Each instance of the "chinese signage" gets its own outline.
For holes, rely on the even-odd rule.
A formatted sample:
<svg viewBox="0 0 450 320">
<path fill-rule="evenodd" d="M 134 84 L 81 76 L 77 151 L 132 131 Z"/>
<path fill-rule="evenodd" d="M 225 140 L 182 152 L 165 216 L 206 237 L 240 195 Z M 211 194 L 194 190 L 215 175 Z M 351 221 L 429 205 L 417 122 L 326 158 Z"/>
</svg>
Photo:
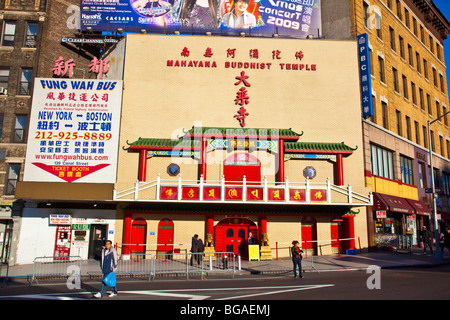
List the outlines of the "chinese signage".
<svg viewBox="0 0 450 320">
<path fill-rule="evenodd" d="M 71 215 L 65 214 L 50 214 L 49 217 L 49 224 L 52 225 L 70 225 L 72 224 Z"/>
<path fill-rule="evenodd" d="M 114 32 L 120 27 L 126 32 L 136 32 L 136 30 L 144 29 L 150 33 L 173 32 L 177 30 L 181 32 L 196 33 L 215 32 L 226 35 L 237 35 L 241 32 L 248 31 L 254 36 L 271 36 L 275 33 L 303 38 L 309 35 L 319 37 L 321 33 L 321 0 L 242 0 L 238 1 L 228 0 L 211 0 L 204 5 L 198 5 L 194 0 L 161 0 L 157 1 L 143 0 L 81 0 L 81 26 L 83 31 L 88 27 L 95 31 Z"/>
<path fill-rule="evenodd" d="M 72 58 L 65 61 L 61 55 L 59 58 L 55 60 L 54 66 L 52 69 L 54 75 L 60 77 L 65 77 L 72 78 L 73 74 L 73 68 L 76 66 Z M 89 72 L 98 74 L 98 79 L 102 79 L 103 75 L 107 73 L 109 67 L 108 65 L 109 59 L 100 60 L 94 57 L 89 65 Z"/>
<path fill-rule="evenodd" d="M 361 93 L 362 105 L 362 109 L 363 117 L 369 117 L 373 116 L 372 90 L 371 83 L 370 58 L 368 34 L 364 33 L 365 34 L 358 35 L 359 66 Z"/>
<path fill-rule="evenodd" d="M 24 181 L 106 183 L 114 183 L 116 176 L 118 140 L 120 121 L 122 86 L 122 81 L 81 80 L 55 79 L 36 78 L 30 120 L 24 177 Z"/>
</svg>

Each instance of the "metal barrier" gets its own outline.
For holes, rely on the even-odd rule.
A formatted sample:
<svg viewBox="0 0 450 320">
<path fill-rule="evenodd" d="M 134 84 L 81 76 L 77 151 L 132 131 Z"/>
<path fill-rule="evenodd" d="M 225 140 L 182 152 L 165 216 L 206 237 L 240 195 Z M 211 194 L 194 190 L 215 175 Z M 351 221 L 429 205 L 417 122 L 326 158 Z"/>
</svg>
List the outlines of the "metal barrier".
<svg viewBox="0 0 450 320">
<path fill-rule="evenodd" d="M 31 282 L 37 281 L 38 279 L 45 280 L 63 280 L 67 281 L 68 277 L 79 277 L 81 280 L 81 263 L 82 261 L 80 256 L 69 256 L 65 257 L 36 257 L 33 262 L 33 276 Z"/>
<path fill-rule="evenodd" d="M 153 261 L 153 255 L 149 254 L 132 254 L 128 255 L 121 255 L 118 261 L 117 275 L 141 276 L 145 276 L 152 277 Z"/>
<path fill-rule="evenodd" d="M 232 273 L 234 279 L 236 269 L 239 265 L 240 257 L 231 252 L 215 252 L 210 254 L 208 252 L 205 256 L 203 260 L 203 276 L 209 273 L 221 273 L 228 272 Z"/>
</svg>

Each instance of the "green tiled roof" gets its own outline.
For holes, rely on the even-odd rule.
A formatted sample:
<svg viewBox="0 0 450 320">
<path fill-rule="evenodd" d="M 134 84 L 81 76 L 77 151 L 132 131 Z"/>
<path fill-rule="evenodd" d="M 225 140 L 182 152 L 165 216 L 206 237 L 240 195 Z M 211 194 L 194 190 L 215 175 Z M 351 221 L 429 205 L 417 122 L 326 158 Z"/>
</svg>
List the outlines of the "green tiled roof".
<svg viewBox="0 0 450 320">
<path fill-rule="evenodd" d="M 144 148 L 167 149 L 171 149 L 176 147 L 179 148 L 201 148 L 201 142 L 196 140 L 185 139 L 173 140 L 169 139 L 147 138 L 139 138 L 138 140 L 131 143 L 126 143 L 132 148 Z"/>
<path fill-rule="evenodd" d="M 294 132 L 291 128 L 287 129 L 261 128 L 237 128 L 215 127 L 193 127 L 185 133 L 189 136 L 201 135 L 210 136 L 228 136 L 226 135 L 234 136 L 257 137 L 262 136 L 260 137 L 269 136 L 278 137 L 286 139 L 292 139 L 297 140 L 303 133 L 298 133 Z"/>
<path fill-rule="evenodd" d="M 351 153 L 358 148 L 352 148 L 344 144 L 344 142 L 340 143 L 330 143 L 308 142 L 285 142 L 285 152 L 310 152 L 315 151 L 313 152 L 328 153 Z"/>
</svg>

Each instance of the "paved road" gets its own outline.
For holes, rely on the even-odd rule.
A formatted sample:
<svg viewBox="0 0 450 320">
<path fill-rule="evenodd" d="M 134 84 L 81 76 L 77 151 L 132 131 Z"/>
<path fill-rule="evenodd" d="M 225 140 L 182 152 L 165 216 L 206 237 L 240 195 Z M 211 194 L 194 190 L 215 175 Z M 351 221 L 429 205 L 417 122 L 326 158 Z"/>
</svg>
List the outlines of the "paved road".
<svg viewBox="0 0 450 320">
<path fill-rule="evenodd" d="M 268 276 L 260 275 L 246 275 L 238 276 L 234 279 L 224 277 L 219 279 L 193 280 L 158 279 L 153 282 L 120 279 L 118 283 L 119 296 L 112 298 L 105 297 L 101 300 L 178 300 L 182 301 L 205 300 L 221 300 L 225 301 L 248 300 L 341 300 L 376 299 L 393 300 L 400 299 L 404 300 L 425 299 L 450 299 L 450 265 L 430 268 L 380 269 L 379 283 L 373 279 L 377 274 L 360 271 L 326 272 L 318 273 L 314 272 L 306 273 L 304 279 L 295 279 L 289 274 Z M 98 291 L 101 282 L 92 280 L 82 282 L 80 289 L 69 290 L 65 284 L 43 283 L 31 286 L 23 284 L 13 284 L 0 288 L 0 300 L 10 299 L 21 300 L 88 300 L 92 299 L 92 293 Z M 379 285 L 380 289 L 370 289 L 366 286 L 368 281 L 371 286 Z"/>
</svg>

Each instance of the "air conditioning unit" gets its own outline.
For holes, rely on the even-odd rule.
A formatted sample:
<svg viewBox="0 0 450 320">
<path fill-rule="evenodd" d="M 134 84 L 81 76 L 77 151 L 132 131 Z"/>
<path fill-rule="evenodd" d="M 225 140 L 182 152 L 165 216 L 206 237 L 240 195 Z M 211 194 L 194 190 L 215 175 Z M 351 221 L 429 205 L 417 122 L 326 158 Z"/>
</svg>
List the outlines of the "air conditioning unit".
<svg viewBox="0 0 450 320">
<path fill-rule="evenodd" d="M 7 94 L 7 89 L 3 87 L 0 87 L 0 94 L 4 94 L 3 95 Z"/>
</svg>

